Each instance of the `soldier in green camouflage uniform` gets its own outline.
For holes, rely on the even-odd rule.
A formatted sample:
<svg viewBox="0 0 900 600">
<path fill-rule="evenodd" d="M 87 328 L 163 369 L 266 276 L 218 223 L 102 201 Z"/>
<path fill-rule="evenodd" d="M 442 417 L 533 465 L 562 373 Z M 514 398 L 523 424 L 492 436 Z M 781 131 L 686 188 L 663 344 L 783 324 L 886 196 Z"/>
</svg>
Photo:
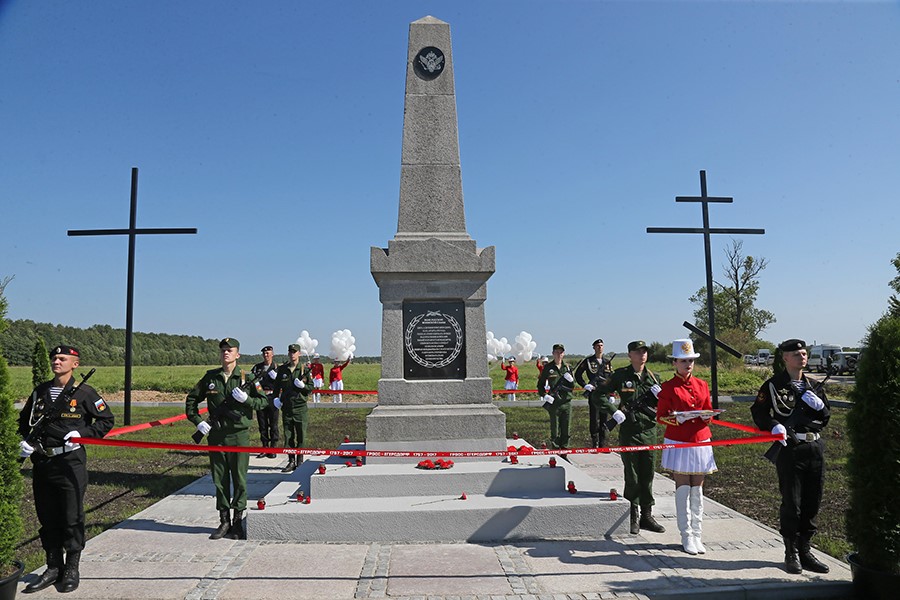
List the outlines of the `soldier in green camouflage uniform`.
<svg viewBox="0 0 900 600">
<path fill-rule="evenodd" d="M 620 426 L 619 439 L 621 444 L 627 446 L 655 445 L 658 441 L 655 416 L 656 396 L 660 388 L 658 377 L 645 367 L 649 349 L 643 340 L 628 343 L 628 354 L 631 364 L 614 370 L 606 385 L 597 388 L 603 392 L 619 394 L 620 407 L 612 416 Z M 655 502 L 652 492 L 652 486 L 655 473 L 655 452 L 649 451 L 621 452 L 625 478 L 624 497 L 631 502 L 630 532 L 636 534 L 642 529 L 661 533 L 666 530 L 652 517 L 652 507 Z M 635 408 L 634 401 L 645 398 L 647 407 L 654 409 L 644 412 Z M 640 506 L 640 520 L 637 512 Z"/>
<path fill-rule="evenodd" d="M 570 366 L 562 361 L 566 351 L 562 344 L 554 344 L 553 349 L 553 359 L 545 365 L 539 376 L 537 385 L 538 393 L 543 396 L 544 406 L 548 411 L 550 416 L 550 448 L 557 449 L 566 449 L 569 444 L 571 419 L 571 402 L 570 393 L 574 387 L 574 378 Z M 557 386 L 560 378 L 564 379 Z"/>
<path fill-rule="evenodd" d="M 289 361 L 279 368 L 276 375 L 274 392 L 277 397 L 274 402 L 276 407 L 281 409 L 286 448 L 302 448 L 307 440 L 308 409 L 307 400 L 313 385 L 310 369 L 299 362 L 301 349 L 298 344 L 290 344 L 288 348 Z M 282 472 L 287 473 L 295 470 L 303 460 L 302 455 L 296 455 L 292 454 Z"/>
<path fill-rule="evenodd" d="M 268 400 L 258 382 L 247 386 L 245 373 L 236 363 L 240 356 L 238 339 L 226 338 L 219 343 L 222 368 L 208 370 L 186 397 L 185 413 L 201 434 L 207 435 L 209 446 L 249 446 L 249 427 L 255 411 L 268 406 Z M 232 539 L 246 539 L 246 532 L 243 521 L 247 498 L 246 476 L 249 464 L 249 454 L 242 452 L 209 452 L 211 473 L 216 492 L 216 504 L 220 518 L 220 524 L 209 539 L 219 539 L 227 535 Z M 204 421 L 199 413 L 199 404 L 206 400 L 210 420 Z M 228 512 L 233 509 L 233 520 Z"/>
</svg>

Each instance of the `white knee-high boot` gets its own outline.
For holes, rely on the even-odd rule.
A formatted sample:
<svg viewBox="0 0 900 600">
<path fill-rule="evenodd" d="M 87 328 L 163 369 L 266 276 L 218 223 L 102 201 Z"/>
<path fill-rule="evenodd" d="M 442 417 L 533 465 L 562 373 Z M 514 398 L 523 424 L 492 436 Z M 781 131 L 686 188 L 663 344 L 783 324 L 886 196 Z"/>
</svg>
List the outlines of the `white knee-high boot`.
<svg viewBox="0 0 900 600">
<path fill-rule="evenodd" d="M 690 524 L 689 503 L 692 488 L 687 485 L 677 486 L 675 497 L 677 525 L 681 534 L 682 544 L 686 553 L 693 555 L 697 555 L 697 550 L 694 541 Z"/>
<path fill-rule="evenodd" d="M 690 489 L 690 495 L 689 502 L 690 514 L 691 532 L 693 540 L 693 544 L 697 552 L 701 554 L 705 554 L 705 548 L 701 541 L 703 513 L 703 490 L 702 486 L 692 486 Z"/>
</svg>

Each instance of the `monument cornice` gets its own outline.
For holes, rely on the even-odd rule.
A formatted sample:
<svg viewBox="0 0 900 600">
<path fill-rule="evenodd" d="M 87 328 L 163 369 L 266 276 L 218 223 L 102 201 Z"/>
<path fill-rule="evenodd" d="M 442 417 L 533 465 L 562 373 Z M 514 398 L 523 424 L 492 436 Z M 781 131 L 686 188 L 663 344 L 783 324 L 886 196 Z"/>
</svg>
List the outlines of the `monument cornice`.
<svg viewBox="0 0 900 600">
<path fill-rule="evenodd" d="M 381 274 L 403 273 L 416 274 L 422 279 L 447 278 L 456 273 L 462 278 L 471 279 L 478 274 L 483 274 L 485 281 L 495 270 L 495 247 L 477 248 L 472 252 L 453 243 L 436 238 L 406 242 L 389 242 L 389 248 L 371 247 L 370 271 L 377 282 Z"/>
</svg>

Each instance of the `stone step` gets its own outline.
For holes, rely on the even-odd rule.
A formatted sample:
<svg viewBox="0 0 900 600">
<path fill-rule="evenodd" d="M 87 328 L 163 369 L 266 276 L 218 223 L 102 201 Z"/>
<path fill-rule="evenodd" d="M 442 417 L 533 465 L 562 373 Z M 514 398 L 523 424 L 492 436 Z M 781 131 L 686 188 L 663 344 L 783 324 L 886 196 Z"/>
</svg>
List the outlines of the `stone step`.
<svg viewBox="0 0 900 600">
<path fill-rule="evenodd" d="M 324 542 L 445 542 L 452 541 L 487 542 L 525 540 L 601 539 L 608 536 L 628 534 L 629 503 L 622 499 L 612 501 L 581 493 L 573 495 L 563 492 L 551 497 L 519 498 L 467 494 L 465 501 L 459 496 L 410 496 L 395 498 L 336 499 L 314 500 L 309 504 L 301 504 L 292 499 L 280 505 L 269 501 L 264 511 L 251 508 L 247 512 L 248 539 L 261 540 Z"/>
<path fill-rule="evenodd" d="M 557 467 L 549 467 L 549 456 L 521 456 L 517 465 L 507 459 L 476 463 L 456 463 L 450 470 L 422 470 L 410 465 L 369 465 L 348 467 L 340 457 L 310 458 L 291 474 L 279 476 L 276 472 L 253 472 L 248 479 L 250 504 L 247 516 L 249 539 L 293 541 L 491 541 L 541 539 L 594 539 L 627 533 L 629 505 L 623 498 L 611 502 L 608 488 L 578 467 L 557 456 Z M 312 498 L 309 504 L 298 502 L 297 495 L 301 490 Z M 265 497 L 266 509 L 257 510 L 255 499 Z M 575 495 L 566 490 L 570 481 L 576 486 Z M 324 475 L 317 472 L 319 464 L 327 466 Z M 352 449 L 358 445 L 344 444 L 341 449 Z"/>
</svg>

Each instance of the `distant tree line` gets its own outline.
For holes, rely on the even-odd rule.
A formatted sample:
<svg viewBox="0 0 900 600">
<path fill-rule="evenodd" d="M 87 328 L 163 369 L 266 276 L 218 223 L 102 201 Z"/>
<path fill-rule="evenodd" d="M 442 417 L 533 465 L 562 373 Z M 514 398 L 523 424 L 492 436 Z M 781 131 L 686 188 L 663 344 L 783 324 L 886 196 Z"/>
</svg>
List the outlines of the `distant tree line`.
<svg viewBox="0 0 900 600">
<path fill-rule="evenodd" d="M 108 325 L 93 325 L 87 329 L 46 323 L 39 323 L 29 320 L 10 320 L 7 329 L 0 334 L 0 345 L 7 360 L 11 365 L 31 365 L 34 347 L 41 339 L 47 349 L 59 344 L 66 344 L 78 347 L 82 354 L 81 361 L 85 365 L 106 366 L 124 364 L 125 330 L 114 328 Z M 217 340 L 193 336 L 135 332 L 133 336 L 133 365 L 199 365 L 215 363 L 218 351 Z"/>
<path fill-rule="evenodd" d="M 115 366 L 124 364 L 125 330 L 97 324 L 87 328 L 82 328 L 23 320 L 10 320 L 7 329 L 0 334 L 0 347 L 9 364 L 19 366 L 32 366 L 36 345 L 42 342 L 47 349 L 59 344 L 73 345 L 81 350 L 81 364 L 95 366 Z M 133 337 L 133 365 L 140 366 L 208 365 L 217 363 L 218 339 L 206 339 L 196 336 L 134 332 Z M 257 352 L 243 352 L 239 363 L 246 364 L 262 361 L 261 355 Z M 356 363 L 380 363 L 380 357 L 353 357 Z M 280 364 L 287 360 L 286 355 L 276 355 L 276 361 Z M 322 354 L 322 362 L 328 365 L 331 359 Z"/>
</svg>

